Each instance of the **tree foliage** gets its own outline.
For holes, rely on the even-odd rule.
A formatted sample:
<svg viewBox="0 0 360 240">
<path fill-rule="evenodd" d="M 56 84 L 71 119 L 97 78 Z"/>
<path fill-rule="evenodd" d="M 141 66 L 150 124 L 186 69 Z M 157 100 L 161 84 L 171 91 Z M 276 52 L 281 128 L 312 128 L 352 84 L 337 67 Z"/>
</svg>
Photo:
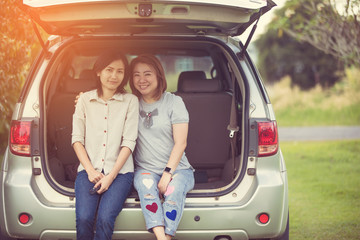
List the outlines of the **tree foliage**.
<svg viewBox="0 0 360 240">
<path fill-rule="evenodd" d="M 355 23 L 352 18 L 345 18 L 337 12 L 329 0 L 323 1 L 316 0 L 312 1 L 308 0 L 289 0 L 284 7 L 275 12 L 275 17 L 270 24 L 269 30 L 258 39 L 255 44 L 259 51 L 259 67 L 266 80 L 273 82 L 279 80 L 285 75 L 289 75 L 292 81 L 292 85 L 297 85 L 304 89 L 309 89 L 319 84 L 323 87 L 330 87 L 344 75 L 344 62 L 354 64 L 358 61 L 356 57 L 359 51 L 360 47 L 355 45 L 359 38 L 355 37 L 351 38 L 349 35 L 353 34 L 350 29 L 342 29 L 347 33 L 342 36 L 336 30 L 332 30 L 330 26 L 334 26 L 334 22 L 347 26 Z M 350 54 L 346 44 L 334 45 L 346 40 L 348 37 L 354 49 Z M 348 4 L 344 12 L 354 12 L 354 5 L 348 0 Z M 315 7 L 318 11 L 317 14 L 313 11 Z"/>
<path fill-rule="evenodd" d="M 302 89 L 309 89 L 319 84 L 323 87 L 329 87 L 339 80 L 343 73 L 344 69 L 344 64 L 333 56 L 322 51 L 314 47 L 308 43 L 302 43 L 287 34 L 279 34 L 277 30 L 273 29 L 270 29 L 258 39 L 255 44 L 259 52 L 258 57 L 258 64 L 260 72 L 268 82 L 275 82 L 288 75 L 291 77 L 291 84 L 298 86 Z"/>
<path fill-rule="evenodd" d="M 18 98 L 20 90 L 25 80 L 31 61 L 34 55 L 39 49 L 38 41 L 35 34 L 30 19 L 15 5 L 20 1 L 14 0 L 0 0 L 0 44 L 1 48 L 0 55 L 0 109 L 1 113 L 0 118 L 0 152 L 7 142 L 9 126 L 13 108 Z"/>
<path fill-rule="evenodd" d="M 278 18 L 275 27 L 283 30 L 291 36 L 303 42 L 307 42 L 317 48 L 342 60 L 348 64 L 360 67 L 360 24 L 359 20 L 360 16 L 360 0 L 348 0 L 344 1 L 328 0 L 289 0 L 281 10 L 277 14 Z"/>
</svg>

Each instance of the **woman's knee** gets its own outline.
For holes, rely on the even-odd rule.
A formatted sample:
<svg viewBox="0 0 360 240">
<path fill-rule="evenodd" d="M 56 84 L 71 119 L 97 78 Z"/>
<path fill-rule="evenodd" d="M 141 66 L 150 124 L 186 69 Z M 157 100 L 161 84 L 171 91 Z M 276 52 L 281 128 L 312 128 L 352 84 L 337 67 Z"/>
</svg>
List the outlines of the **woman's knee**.
<svg viewBox="0 0 360 240">
<path fill-rule="evenodd" d="M 97 225 L 105 227 L 110 227 L 111 229 L 114 225 L 116 217 L 114 219 L 114 217 L 110 215 L 100 214 L 102 215 L 98 215 L 96 222 Z"/>
<path fill-rule="evenodd" d="M 193 172 L 189 169 L 187 170 L 182 170 L 174 174 L 173 178 L 169 185 L 172 186 L 173 186 L 179 190 L 177 191 L 182 191 L 182 189 L 186 192 L 190 191 L 194 186 L 194 177 Z"/>
<path fill-rule="evenodd" d="M 92 229 L 92 228 L 94 224 L 94 218 L 90 217 L 92 216 L 81 215 L 76 217 L 76 224 L 78 227 L 88 229 Z"/>
</svg>

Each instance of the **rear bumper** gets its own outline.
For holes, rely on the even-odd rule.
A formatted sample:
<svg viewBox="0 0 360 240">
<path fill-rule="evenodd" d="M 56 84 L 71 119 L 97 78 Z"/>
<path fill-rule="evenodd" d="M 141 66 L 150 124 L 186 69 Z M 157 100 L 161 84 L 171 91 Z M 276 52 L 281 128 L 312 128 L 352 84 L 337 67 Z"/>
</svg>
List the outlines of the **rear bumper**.
<svg viewBox="0 0 360 240">
<path fill-rule="evenodd" d="M 197 240 L 202 239 L 213 239 L 217 236 L 226 235 L 233 239 L 246 240 L 256 238 L 271 238 L 279 236 L 285 231 L 288 215 L 287 180 L 286 171 L 279 172 L 271 171 L 261 171 L 259 164 L 254 182 L 254 190 L 248 200 L 244 203 L 221 204 L 221 196 L 217 200 L 218 204 L 208 205 L 191 201 L 187 203 L 176 235 L 177 239 Z M 70 204 L 55 204 L 47 202 L 39 193 L 35 194 L 37 190 L 32 181 L 32 172 L 23 170 L 9 172 L 1 171 L 0 176 L 1 183 L 0 216 L 1 233 L 13 237 L 57 240 L 62 239 L 76 239 L 75 214 L 75 200 Z M 133 203 L 129 202 L 124 208 L 116 220 L 114 239 L 150 239 L 154 236 L 145 230 L 145 224 L 139 203 Z M 21 212 L 29 213 L 31 217 L 31 222 L 25 225 L 20 224 L 18 217 Z M 260 224 L 257 219 L 257 214 L 267 212 L 271 218 L 267 224 Z"/>
<path fill-rule="evenodd" d="M 246 232 L 241 230 L 234 230 L 230 231 L 178 231 L 176 235 L 176 239 L 199 240 L 210 240 L 215 238 L 219 236 L 231 236 L 231 239 L 246 240 L 248 239 Z M 131 239 L 144 240 L 155 239 L 154 235 L 146 231 L 115 231 L 113 235 L 113 239 Z M 70 232 L 66 232 L 62 231 L 61 232 L 53 231 L 47 231 L 43 234 L 41 239 L 53 240 L 64 239 L 75 239 L 75 231 Z"/>
</svg>

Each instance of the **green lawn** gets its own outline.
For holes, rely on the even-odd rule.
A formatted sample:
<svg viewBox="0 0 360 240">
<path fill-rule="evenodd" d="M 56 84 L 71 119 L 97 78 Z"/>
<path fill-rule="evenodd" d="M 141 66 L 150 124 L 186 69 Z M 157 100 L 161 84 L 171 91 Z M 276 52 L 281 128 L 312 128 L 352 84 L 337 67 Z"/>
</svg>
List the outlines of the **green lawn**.
<svg viewBox="0 0 360 240">
<path fill-rule="evenodd" d="M 279 127 L 290 126 L 324 126 L 347 125 L 360 125 L 360 82 L 358 77 L 360 73 L 360 69 L 347 69 L 345 77 L 339 82 L 332 87 L 327 89 L 323 89 L 319 86 L 307 91 L 303 91 L 297 87 L 291 86 L 290 78 L 286 77 L 275 84 L 267 86 L 269 96 L 274 108 Z"/>
<path fill-rule="evenodd" d="M 290 210 L 290 240 L 351 240 L 360 239 L 360 222 L 359 224 L 360 213 L 360 140 L 352 141 L 301 142 L 285 142 L 280 144 L 285 158 L 288 172 L 289 188 Z"/>
<path fill-rule="evenodd" d="M 290 111 L 287 109 L 281 109 L 276 111 L 276 115 L 278 126 L 314 126 L 343 126 L 360 125 L 360 104 L 356 103 L 339 109 L 324 109 L 308 108 L 304 108 L 300 106 L 291 106 L 292 110 Z"/>
</svg>

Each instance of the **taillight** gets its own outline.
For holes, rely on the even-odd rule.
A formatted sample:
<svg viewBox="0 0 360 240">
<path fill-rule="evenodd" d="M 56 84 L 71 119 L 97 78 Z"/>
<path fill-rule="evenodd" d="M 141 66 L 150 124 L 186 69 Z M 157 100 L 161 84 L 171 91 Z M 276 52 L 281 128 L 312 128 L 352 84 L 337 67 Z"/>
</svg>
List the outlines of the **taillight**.
<svg viewBox="0 0 360 240">
<path fill-rule="evenodd" d="M 29 156 L 30 156 L 31 150 L 30 142 L 31 130 L 31 122 L 29 121 L 12 121 L 11 123 L 10 136 L 10 148 L 11 152 L 18 155 Z"/>
<path fill-rule="evenodd" d="M 274 155 L 278 150 L 278 134 L 276 121 L 271 121 L 267 122 L 258 122 L 258 156 L 267 156 Z"/>
</svg>

